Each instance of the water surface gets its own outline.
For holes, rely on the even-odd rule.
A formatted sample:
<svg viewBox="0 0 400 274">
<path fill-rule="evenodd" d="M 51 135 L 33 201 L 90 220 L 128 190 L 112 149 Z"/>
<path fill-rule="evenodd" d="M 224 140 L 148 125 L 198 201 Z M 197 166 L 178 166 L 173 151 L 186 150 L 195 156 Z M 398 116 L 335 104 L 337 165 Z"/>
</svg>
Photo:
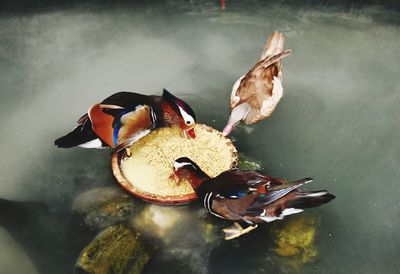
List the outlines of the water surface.
<svg viewBox="0 0 400 274">
<path fill-rule="evenodd" d="M 44 211 L 31 204 L 30 219 L 21 227 L 4 223 L 0 233 L 0 269 L 6 273 L 71 273 L 79 251 L 92 238 L 79 229 L 81 220 L 74 215 L 71 204 L 80 193 L 99 187 L 116 185 L 110 170 L 109 151 L 74 149 L 64 150 L 53 147 L 53 140 L 67 132 L 90 105 L 117 91 L 125 90 L 158 95 L 164 87 L 187 100 L 196 112 L 199 121 L 221 129 L 228 118 L 228 100 L 233 83 L 254 64 L 260 55 L 267 36 L 274 30 L 283 31 L 287 37 L 287 48 L 294 48 L 293 54 L 284 61 L 284 97 L 271 118 L 255 126 L 240 128 L 232 135 L 239 151 L 261 162 L 265 172 L 273 176 L 295 179 L 305 177 L 315 177 L 314 189 L 327 189 L 338 197 L 330 204 L 309 211 L 302 217 L 317 220 L 314 246 L 318 253 L 312 260 L 296 268 L 290 263 L 293 258 L 278 256 L 275 251 L 276 229 L 286 222 L 266 226 L 237 240 L 225 242 L 217 232 L 205 240 L 203 226 L 223 227 L 229 223 L 203 216 L 200 206 L 161 209 L 139 205 L 168 216 L 178 216 L 175 223 L 165 235 L 158 235 L 138 220 L 130 221 L 159 241 L 160 249 L 148 266 L 146 273 L 358 273 L 398 273 L 400 251 L 399 176 L 400 68 L 400 17 L 396 11 L 374 6 L 355 9 L 330 6 L 308 7 L 261 3 L 257 1 L 246 4 L 232 2 L 223 13 L 214 2 L 201 1 L 197 4 L 165 4 L 97 7 L 86 6 L 21 13 L 3 14 L 0 18 L 0 120 L 2 131 L 0 170 L 2 177 L 0 188 L 1 198 L 20 201 L 34 201 L 49 207 Z"/>
</svg>

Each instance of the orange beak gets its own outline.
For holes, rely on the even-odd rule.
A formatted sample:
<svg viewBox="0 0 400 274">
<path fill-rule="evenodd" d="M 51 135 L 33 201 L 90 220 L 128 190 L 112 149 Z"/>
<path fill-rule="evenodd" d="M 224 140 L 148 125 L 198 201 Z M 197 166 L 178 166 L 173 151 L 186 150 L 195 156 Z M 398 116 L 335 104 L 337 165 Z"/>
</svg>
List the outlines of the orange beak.
<svg viewBox="0 0 400 274">
<path fill-rule="evenodd" d="M 175 170 L 170 174 L 169 179 L 174 180 L 175 180 L 179 177 L 176 171 Z"/>
<path fill-rule="evenodd" d="M 194 128 L 192 128 L 186 131 L 188 135 L 189 136 L 194 139 L 195 139 L 196 135 L 195 134 Z"/>
</svg>

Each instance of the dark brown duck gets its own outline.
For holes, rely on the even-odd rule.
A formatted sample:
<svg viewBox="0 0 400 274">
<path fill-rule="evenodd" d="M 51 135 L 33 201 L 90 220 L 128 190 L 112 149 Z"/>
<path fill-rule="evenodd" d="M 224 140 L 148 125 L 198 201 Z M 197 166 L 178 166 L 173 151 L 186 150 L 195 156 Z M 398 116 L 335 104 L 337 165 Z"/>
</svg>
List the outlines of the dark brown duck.
<svg viewBox="0 0 400 274">
<path fill-rule="evenodd" d="M 215 177 L 211 178 L 201 170 L 199 166 L 187 157 L 178 158 L 174 163 L 174 172 L 179 178 L 186 177 L 188 179 L 199 198 L 203 200 L 204 206 L 208 212 L 220 218 L 234 221 L 234 225 L 224 229 L 225 235 L 225 239 L 229 240 L 240 236 L 256 228 L 258 223 L 266 223 L 281 219 L 289 215 L 299 213 L 306 208 L 316 207 L 331 201 L 336 197 L 325 190 L 313 191 L 300 191 L 298 188 L 314 180 L 310 178 L 306 178 L 290 183 L 284 179 L 267 176 L 252 170 L 233 169 L 226 171 Z"/>
</svg>

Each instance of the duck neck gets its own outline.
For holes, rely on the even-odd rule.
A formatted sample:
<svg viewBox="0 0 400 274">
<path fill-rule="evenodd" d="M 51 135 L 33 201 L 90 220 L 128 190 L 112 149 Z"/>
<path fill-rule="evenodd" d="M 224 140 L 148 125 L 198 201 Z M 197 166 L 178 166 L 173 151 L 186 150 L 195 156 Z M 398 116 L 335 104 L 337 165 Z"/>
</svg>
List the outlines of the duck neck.
<svg viewBox="0 0 400 274">
<path fill-rule="evenodd" d="M 154 96 L 148 96 L 150 97 L 151 105 L 153 111 L 152 118 L 154 126 L 154 128 L 158 128 L 166 126 L 164 122 L 164 118 L 162 104 L 162 100 L 161 96 L 156 96 L 152 95 Z"/>
<path fill-rule="evenodd" d="M 202 170 L 197 166 L 192 170 L 191 170 L 189 174 L 188 179 L 195 192 L 197 195 L 197 196 L 201 197 L 205 195 L 201 189 L 203 189 L 201 187 L 203 184 L 203 182 L 211 178 L 210 177 L 209 175 L 208 175 Z"/>
<path fill-rule="evenodd" d="M 179 116 L 172 106 L 166 101 L 161 101 L 160 106 L 161 126 L 170 126 L 177 123 L 178 120 L 179 122 Z"/>
</svg>

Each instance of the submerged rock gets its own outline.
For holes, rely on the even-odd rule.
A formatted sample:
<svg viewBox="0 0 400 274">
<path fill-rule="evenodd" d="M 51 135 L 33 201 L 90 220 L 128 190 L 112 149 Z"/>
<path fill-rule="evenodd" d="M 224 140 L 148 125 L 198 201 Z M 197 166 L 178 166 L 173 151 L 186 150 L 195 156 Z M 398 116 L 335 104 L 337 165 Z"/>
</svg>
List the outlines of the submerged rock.
<svg viewBox="0 0 400 274">
<path fill-rule="evenodd" d="M 242 169 L 253 170 L 260 170 L 262 169 L 261 162 L 254 159 L 243 154 L 241 154 L 239 155 L 238 168 Z"/>
<path fill-rule="evenodd" d="M 319 220 L 317 217 L 309 216 L 293 216 L 293 217 L 284 222 L 279 226 L 274 229 L 276 248 L 275 246 L 274 252 L 282 258 L 286 258 L 283 260 L 277 259 L 278 264 L 282 267 L 284 266 L 297 271 L 301 269 L 303 265 L 314 261 L 318 256 L 318 251 L 315 245 L 315 238 L 319 224 Z"/>
<path fill-rule="evenodd" d="M 204 211 L 201 203 L 197 203 L 192 205 L 180 207 L 168 207 L 149 204 L 145 208 L 141 213 L 135 215 L 131 220 L 131 224 L 145 235 L 155 241 L 161 247 L 154 260 L 146 269 L 146 273 L 173 273 L 177 268 L 179 273 L 209 273 L 209 258 L 212 251 L 223 239 L 221 227 L 216 223 L 214 217 Z M 160 269 L 160 265 L 171 267 L 171 269 Z"/>
<path fill-rule="evenodd" d="M 132 218 L 131 222 L 134 227 L 140 231 L 142 231 L 147 235 L 151 237 L 160 238 L 164 240 L 169 239 L 169 234 L 175 230 L 185 219 L 186 215 L 186 211 L 182 208 L 174 207 L 168 207 L 152 204 L 150 204 L 145 206 L 143 210 Z"/>
<path fill-rule="evenodd" d="M 104 228 L 117 223 L 123 222 L 132 216 L 136 211 L 135 200 L 131 196 L 116 187 L 102 187 L 89 190 L 79 195 L 73 202 L 72 209 L 83 216 L 85 223 L 91 227 L 98 228 Z"/>
<path fill-rule="evenodd" d="M 133 229 L 124 225 L 117 225 L 108 228 L 102 232 L 91 242 L 83 250 L 80 255 L 76 265 L 76 273 L 106 274 L 110 273 L 117 274 L 136 274 L 141 273 L 143 269 L 151 257 L 155 250 L 154 246 L 146 242 L 140 233 Z"/>
</svg>

